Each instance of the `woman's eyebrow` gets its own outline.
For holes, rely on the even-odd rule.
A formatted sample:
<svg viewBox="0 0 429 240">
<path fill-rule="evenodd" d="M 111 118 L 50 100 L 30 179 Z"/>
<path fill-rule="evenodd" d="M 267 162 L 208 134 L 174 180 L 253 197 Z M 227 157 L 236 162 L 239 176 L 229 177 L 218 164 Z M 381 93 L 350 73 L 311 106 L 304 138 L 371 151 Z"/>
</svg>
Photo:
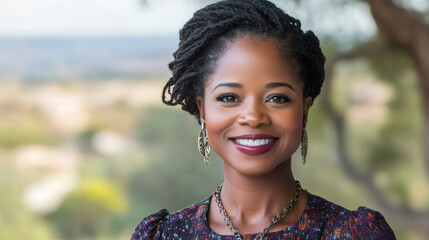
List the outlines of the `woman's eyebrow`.
<svg viewBox="0 0 429 240">
<path fill-rule="evenodd" d="M 274 83 L 269 83 L 265 85 L 265 88 L 268 89 L 273 88 L 280 87 L 282 86 L 287 87 L 294 91 L 295 93 L 295 90 L 290 84 L 286 83 L 272 82 Z"/>
<path fill-rule="evenodd" d="M 216 89 L 220 87 L 228 87 L 239 88 L 243 88 L 243 86 L 241 84 L 237 83 L 221 83 L 217 85 L 216 85 L 212 91 L 212 92 Z"/>
</svg>

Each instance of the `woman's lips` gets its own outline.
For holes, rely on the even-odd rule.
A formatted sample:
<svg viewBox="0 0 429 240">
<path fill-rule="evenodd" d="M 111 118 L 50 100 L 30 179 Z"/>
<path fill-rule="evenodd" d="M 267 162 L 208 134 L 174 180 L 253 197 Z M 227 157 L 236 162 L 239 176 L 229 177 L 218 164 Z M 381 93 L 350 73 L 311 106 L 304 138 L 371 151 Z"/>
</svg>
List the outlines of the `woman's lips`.
<svg viewBox="0 0 429 240">
<path fill-rule="evenodd" d="M 232 142 L 237 149 L 238 150 L 243 153 L 249 155 L 258 155 L 263 154 L 271 150 L 272 148 L 275 144 L 277 139 L 275 136 L 263 134 L 246 134 L 248 135 L 244 135 L 233 137 L 231 138 Z"/>
</svg>

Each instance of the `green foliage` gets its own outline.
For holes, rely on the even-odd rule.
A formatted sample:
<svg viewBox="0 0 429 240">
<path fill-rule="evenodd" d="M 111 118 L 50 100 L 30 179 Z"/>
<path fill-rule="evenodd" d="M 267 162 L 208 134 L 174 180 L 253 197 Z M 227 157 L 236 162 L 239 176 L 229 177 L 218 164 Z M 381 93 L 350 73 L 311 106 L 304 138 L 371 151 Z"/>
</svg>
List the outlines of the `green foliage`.
<svg viewBox="0 0 429 240">
<path fill-rule="evenodd" d="M 384 126 L 380 130 L 380 137 L 378 141 L 374 142 L 370 142 L 371 146 L 371 153 L 369 157 L 371 167 L 376 170 L 387 169 L 397 167 L 405 167 L 411 159 L 418 156 L 413 156 L 410 152 L 418 152 L 420 148 L 421 137 L 420 133 L 422 124 L 421 119 L 418 118 L 420 109 L 422 108 L 420 104 L 414 104 L 407 99 L 400 99 L 402 106 L 389 108 L 391 111 Z M 407 91 L 410 95 L 413 91 L 403 89 L 402 91 Z M 414 114 L 403 114 L 408 111 L 409 113 L 414 112 Z"/>
<path fill-rule="evenodd" d="M 372 69 L 377 75 L 380 80 L 386 81 L 391 83 L 400 84 L 401 81 L 404 81 L 404 74 L 408 73 L 413 67 L 409 57 L 405 55 L 401 52 L 393 52 L 384 54 L 368 59 L 368 61 Z"/>
<path fill-rule="evenodd" d="M 30 126 L 11 124 L 0 124 L 0 146 L 7 148 L 12 148 L 28 144 L 38 144 L 51 145 L 55 144 L 55 137 L 46 132 L 40 128 Z"/>
<path fill-rule="evenodd" d="M 379 191 L 393 204 L 412 206 L 419 202 L 422 207 L 424 199 L 422 195 L 427 196 L 427 192 L 420 195 L 413 193 L 413 186 L 425 177 L 422 149 L 422 106 L 417 77 L 414 72 L 413 67 L 408 58 L 398 53 L 393 53 L 383 57 L 377 57 L 369 62 L 366 58 L 353 61 L 343 61 L 336 65 L 336 73 L 333 84 L 333 90 L 332 94 L 335 101 L 336 109 L 343 113 L 346 120 L 346 143 L 348 155 L 353 161 L 353 165 L 356 171 L 362 171 L 372 173 Z M 361 122 L 351 117 L 350 112 L 356 106 L 360 107 L 360 116 L 367 115 L 373 105 L 379 106 L 380 102 L 376 101 L 379 97 L 372 94 L 382 94 L 367 88 L 360 88 L 358 94 L 361 98 L 353 102 L 355 98 L 350 97 L 350 93 L 356 94 L 356 90 L 351 91 L 356 85 L 363 82 L 371 82 L 380 84 L 386 87 L 392 94 L 382 106 L 387 111 L 385 115 L 380 115 L 382 121 L 368 122 Z M 395 232 L 408 231 L 395 225 L 394 220 L 389 220 L 388 212 L 384 212 L 387 220 L 392 224 Z M 369 111 L 361 107 L 367 105 Z M 416 202 L 416 195 L 421 197 Z"/>
<path fill-rule="evenodd" d="M 56 227 L 60 235 L 64 239 L 79 239 L 83 237 L 92 238 L 109 233 L 115 227 L 112 225 L 114 218 L 124 213 L 127 208 L 127 201 L 122 193 L 116 185 L 116 184 L 106 179 L 86 179 L 66 198 L 58 210 L 48 217 Z"/>
<path fill-rule="evenodd" d="M 421 138 L 422 125 L 421 114 L 422 109 L 421 100 L 418 96 L 417 77 L 412 72 L 413 67 L 408 57 L 398 52 L 394 52 L 388 54 L 370 59 L 369 63 L 372 69 L 381 81 L 388 82 L 394 89 L 395 94 L 389 104 L 389 115 L 386 122 L 380 130 L 380 137 L 383 141 L 371 142 L 370 166 L 378 170 L 399 167 L 404 167 L 410 160 L 409 158 L 418 157 L 409 154 L 415 152 L 419 151 Z"/>
<path fill-rule="evenodd" d="M 27 239 L 40 240 L 52 240 L 56 239 L 53 231 L 48 223 L 43 218 L 43 217 L 29 211 L 23 206 L 21 192 L 24 188 L 21 178 L 18 172 L 15 171 L 11 165 L 11 163 L 4 159 L 0 164 L 0 174 L 1 178 L 0 185 L 0 239 L 5 240 Z"/>
<path fill-rule="evenodd" d="M 339 50 L 340 44 L 336 39 L 330 36 L 325 36 L 321 38 L 320 39 L 321 47 L 325 56 L 328 62 L 329 61 L 335 58 L 339 53 Z"/>
<path fill-rule="evenodd" d="M 86 153 L 91 153 L 93 150 L 91 145 L 91 141 L 94 136 L 100 131 L 103 129 L 101 126 L 96 125 L 92 125 L 88 127 L 77 136 L 76 141 L 81 150 Z"/>
<path fill-rule="evenodd" d="M 154 204 L 151 209 L 141 209 L 146 213 L 154 212 L 154 209 L 167 207 L 171 210 L 177 210 L 198 200 L 201 200 L 209 195 L 221 181 L 222 175 L 219 158 L 212 154 L 211 165 L 206 167 L 197 149 L 197 136 L 199 129 L 199 125 L 194 117 L 173 109 L 157 108 L 148 108 L 143 111 L 138 126 L 138 137 L 150 161 L 150 165 L 133 173 L 130 187 L 133 191 L 129 193 L 134 201 L 136 201 L 143 205 L 150 203 Z"/>
</svg>

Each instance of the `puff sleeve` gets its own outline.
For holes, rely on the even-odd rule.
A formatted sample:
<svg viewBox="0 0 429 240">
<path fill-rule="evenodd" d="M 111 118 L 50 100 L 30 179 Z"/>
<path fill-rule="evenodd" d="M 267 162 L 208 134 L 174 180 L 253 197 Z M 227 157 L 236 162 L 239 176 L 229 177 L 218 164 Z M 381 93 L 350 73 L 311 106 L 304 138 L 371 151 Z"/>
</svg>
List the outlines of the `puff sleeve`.
<svg viewBox="0 0 429 240">
<path fill-rule="evenodd" d="M 155 213 L 150 215 L 146 217 L 139 223 L 135 229 L 135 230 L 130 239 L 131 240 L 142 240 L 155 239 L 156 235 L 162 230 L 162 225 L 165 220 L 166 217 L 170 215 L 167 209 L 163 209 Z"/>
<path fill-rule="evenodd" d="M 354 239 L 386 239 L 391 240 L 396 238 L 392 230 L 382 215 L 382 214 L 374 210 L 364 207 L 359 207 L 357 210 L 352 212 L 352 216 L 349 222 L 349 224 L 353 238 Z"/>
<path fill-rule="evenodd" d="M 331 225 L 335 228 L 329 230 L 328 236 L 324 239 L 351 239 L 356 240 L 360 239 L 371 240 L 395 240 L 396 238 L 392 230 L 382 215 L 378 212 L 374 210 L 364 207 L 360 207 L 356 210 L 345 213 L 340 217 L 336 218 L 336 223 Z"/>
</svg>

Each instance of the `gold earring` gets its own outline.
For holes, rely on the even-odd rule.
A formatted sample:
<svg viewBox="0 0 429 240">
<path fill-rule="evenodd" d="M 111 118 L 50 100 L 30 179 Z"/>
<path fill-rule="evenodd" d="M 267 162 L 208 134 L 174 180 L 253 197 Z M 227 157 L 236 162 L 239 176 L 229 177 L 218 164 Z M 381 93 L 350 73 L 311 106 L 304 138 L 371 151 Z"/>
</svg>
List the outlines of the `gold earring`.
<svg viewBox="0 0 429 240">
<path fill-rule="evenodd" d="M 204 161 L 207 166 L 209 165 L 209 157 L 211 148 L 208 141 L 207 132 L 206 127 L 204 122 L 202 122 L 201 125 L 202 128 L 198 136 L 198 148 L 200 153 L 203 157 Z"/>
<path fill-rule="evenodd" d="M 306 162 L 306 158 L 308 146 L 308 137 L 306 129 L 303 129 L 302 132 L 301 147 L 302 163 L 305 164 Z"/>
</svg>

